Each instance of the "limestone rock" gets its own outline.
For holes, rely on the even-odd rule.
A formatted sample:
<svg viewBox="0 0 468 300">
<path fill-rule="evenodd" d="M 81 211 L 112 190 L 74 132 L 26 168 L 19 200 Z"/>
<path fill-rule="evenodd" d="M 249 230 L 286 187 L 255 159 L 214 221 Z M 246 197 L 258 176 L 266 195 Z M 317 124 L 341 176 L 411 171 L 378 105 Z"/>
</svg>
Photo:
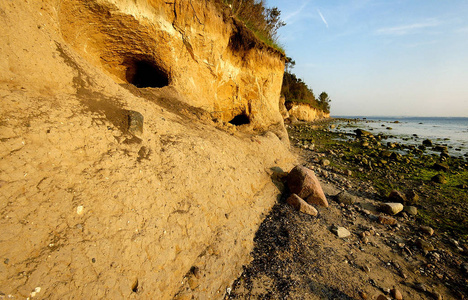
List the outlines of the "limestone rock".
<svg viewBox="0 0 468 300">
<path fill-rule="evenodd" d="M 393 215 L 395 215 L 402 211 L 404 207 L 403 204 L 399 203 L 383 203 L 385 204 L 381 205 L 381 210 L 388 214 Z"/>
<path fill-rule="evenodd" d="M 397 224 L 397 220 L 394 218 L 386 216 L 379 216 L 378 219 L 379 223 L 386 225 L 395 225 Z"/>
<path fill-rule="evenodd" d="M 309 215 L 313 216 L 317 216 L 318 212 L 315 208 L 306 202 L 301 198 L 295 194 L 293 194 L 286 200 L 288 204 L 295 208 L 296 210 Z"/>
<path fill-rule="evenodd" d="M 356 201 L 356 197 L 352 195 L 345 191 L 341 191 L 336 197 L 336 199 L 338 203 L 342 203 L 348 205 L 354 204 Z"/>
<path fill-rule="evenodd" d="M 318 180 L 315 175 L 313 171 L 305 167 L 301 166 L 297 166 L 291 170 L 287 177 L 287 183 L 291 193 L 297 194 L 301 198 L 306 199 L 307 203 L 328 207 L 328 202 Z"/>
<path fill-rule="evenodd" d="M 345 238 L 351 235 L 351 234 L 345 227 L 337 226 L 333 225 L 335 226 L 332 226 L 331 231 L 340 238 Z"/>
</svg>

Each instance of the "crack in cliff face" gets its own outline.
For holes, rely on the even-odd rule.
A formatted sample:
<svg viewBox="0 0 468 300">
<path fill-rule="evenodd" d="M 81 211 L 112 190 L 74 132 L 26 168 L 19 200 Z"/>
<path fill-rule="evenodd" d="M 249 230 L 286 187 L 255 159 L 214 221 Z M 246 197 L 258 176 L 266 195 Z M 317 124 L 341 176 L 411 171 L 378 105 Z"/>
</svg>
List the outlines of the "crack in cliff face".
<svg viewBox="0 0 468 300">
<path fill-rule="evenodd" d="M 193 48 L 188 39 L 188 38 L 183 30 L 176 24 L 178 15 L 177 12 L 177 4 L 175 0 L 173 3 L 173 7 L 174 19 L 172 23 L 173 28 L 181 35 L 183 43 L 193 60 L 198 63 L 198 62 L 195 56 Z M 191 1 L 190 2 L 190 3 L 194 11 L 195 16 L 199 23 L 202 24 L 197 17 Z"/>
</svg>

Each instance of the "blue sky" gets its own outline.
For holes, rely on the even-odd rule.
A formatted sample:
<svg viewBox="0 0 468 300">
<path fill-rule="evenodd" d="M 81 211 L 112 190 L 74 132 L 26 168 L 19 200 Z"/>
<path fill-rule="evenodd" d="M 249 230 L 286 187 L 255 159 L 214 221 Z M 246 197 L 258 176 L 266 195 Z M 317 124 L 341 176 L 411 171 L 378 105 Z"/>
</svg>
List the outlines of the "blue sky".
<svg viewBox="0 0 468 300">
<path fill-rule="evenodd" d="M 288 24 L 279 30 L 279 42 L 296 62 L 293 72 L 307 83 L 317 96 L 323 91 L 327 92 L 332 100 L 332 115 L 415 116 L 461 116 L 468 117 L 468 1 L 464 0 L 443 1 L 437 0 L 379 0 L 375 1 L 365 0 L 344 1 L 332 0 L 309 1 L 305 0 L 266 0 L 267 7 L 279 7 L 283 20 Z"/>
</svg>

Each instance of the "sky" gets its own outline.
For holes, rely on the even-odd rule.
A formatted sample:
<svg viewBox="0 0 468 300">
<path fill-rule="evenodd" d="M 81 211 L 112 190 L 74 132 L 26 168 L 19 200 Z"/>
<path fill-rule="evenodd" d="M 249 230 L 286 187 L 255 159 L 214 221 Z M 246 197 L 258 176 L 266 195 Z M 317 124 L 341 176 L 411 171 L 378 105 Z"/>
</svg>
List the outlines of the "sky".
<svg viewBox="0 0 468 300">
<path fill-rule="evenodd" d="M 331 99 L 331 116 L 415 116 L 468 117 L 468 0 L 350 0 L 266 0 L 266 6 L 280 8 L 282 20 L 288 24 L 279 30 L 279 43 L 296 63 L 292 72 L 305 81 L 317 97 L 322 91 L 326 91 Z"/>
</svg>

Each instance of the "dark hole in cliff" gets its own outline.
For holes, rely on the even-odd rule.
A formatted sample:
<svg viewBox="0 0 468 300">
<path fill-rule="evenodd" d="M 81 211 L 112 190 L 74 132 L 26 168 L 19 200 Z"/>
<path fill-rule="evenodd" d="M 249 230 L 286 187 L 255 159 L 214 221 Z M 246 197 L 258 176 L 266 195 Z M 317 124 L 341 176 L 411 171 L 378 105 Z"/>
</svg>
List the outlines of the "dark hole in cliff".
<svg viewBox="0 0 468 300">
<path fill-rule="evenodd" d="M 250 124 L 250 120 L 248 116 L 244 113 L 241 114 L 236 116 L 229 122 L 229 123 L 234 125 L 237 126 L 248 124 Z"/>
<path fill-rule="evenodd" d="M 139 61 L 134 61 L 126 62 L 127 67 L 126 76 L 126 80 L 130 83 L 134 85 L 139 88 L 145 88 L 149 87 L 156 88 L 160 88 L 169 85 L 169 77 L 166 72 L 159 67 L 155 64 L 149 61 L 143 60 Z"/>
<path fill-rule="evenodd" d="M 138 286 L 139 282 L 138 284 L 138 279 L 136 279 L 132 286 L 132 291 L 135 293 L 139 292 L 138 291 Z"/>
</svg>

